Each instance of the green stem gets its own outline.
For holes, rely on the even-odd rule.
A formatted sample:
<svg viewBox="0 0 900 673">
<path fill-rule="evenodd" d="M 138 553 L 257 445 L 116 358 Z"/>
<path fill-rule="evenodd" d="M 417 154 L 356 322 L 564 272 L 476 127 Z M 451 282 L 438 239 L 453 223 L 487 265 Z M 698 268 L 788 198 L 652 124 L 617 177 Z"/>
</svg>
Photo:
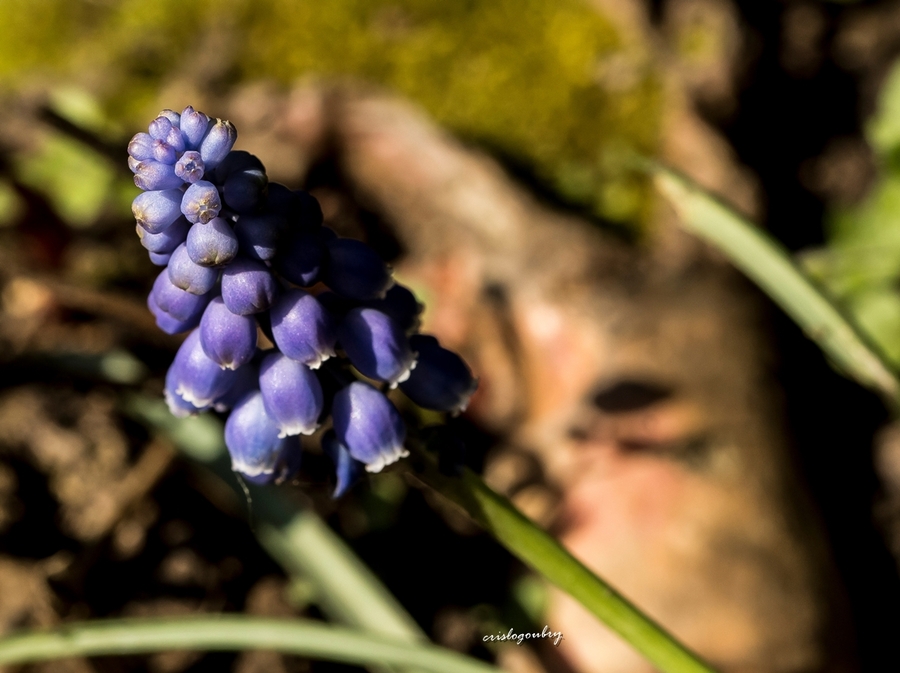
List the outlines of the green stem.
<svg viewBox="0 0 900 673">
<path fill-rule="evenodd" d="M 409 666 L 440 673 L 499 673 L 495 667 L 433 645 L 411 645 L 394 640 L 312 622 L 239 616 L 203 616 L 184 618 L 158 618 L 106 620 L 70 624 L 55 630 L 8 636 L 0 640 L 0 664 L 17 664 L 68 657 L 138 654 L 175 650 L 216 651 L 267 650 L 358 665 Z"/>
<path fill-rule="evenodd" d="M 792 318 L 844 374 L 879 393 L 894 411 L 900 411 L 900 380 L 885 358 L 853 324 L 808 278 L 794 262 L 787 250 L 758 227 L 684 177 L 658 164 L 644 164 L 654 174 L 656 183 L 677 211 L 683 227 L 712 244 L 727 256 L 732 263 L 752 280 Z"/>
<path fill-rule="evenodd" d="M 715 673 L 713 669 L 676 640 L 661 627 L 575 558 L 552 537 L 520 513 L 509 501 L 492 490 L 475 474 L 466 468 L 459 477 L 446 476 L 439 471 L 436 463 L 425 451 L 417 450 L 413 458 L 416 469 L 414 476 L 460 507 L 518 558 L 577 600 L 611 629 L 616 632 L 664 673 Z"/>
</svg>

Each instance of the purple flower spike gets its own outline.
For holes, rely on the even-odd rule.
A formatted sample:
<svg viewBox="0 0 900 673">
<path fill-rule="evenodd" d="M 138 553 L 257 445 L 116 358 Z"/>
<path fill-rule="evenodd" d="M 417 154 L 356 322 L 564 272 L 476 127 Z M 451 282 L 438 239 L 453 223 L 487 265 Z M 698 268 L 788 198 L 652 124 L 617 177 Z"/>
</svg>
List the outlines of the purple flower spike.
<svg viewBox="0 0 900 673">
<path fill-rule="evenodd" d="M 258 210 L 266 194 L 268 181 L 265 171 L 258 169 L 248 169 L 231 173 L 225 181 L 223 187 L 223 196 L 227 205 L 238 213 L 252 213 Z"/>
<path fill-rule="evenodd" d="M 280 241 L 287 226 L 286 220 L 278 214 L 258 214 L 240 215 L 235 225 L 234 230 L 239 242 L 242 253 L 251 258 L 266 262 L 274 258 L 278 250 Z"/>
<path fill-rule="evenodd" d="M 324 403 L 322 387 L 315 375 L 308 367 L 279 353 L 275 352 L 265 357 L 260 367 L 259 385 L 267 412 L 278 424 L 281 437 L 300 434 L 310 435 L 319 427 L 318 418 L 322 412 Z"/>
<path fill-rule="evenodd" d="M 375 251 L 359 240 L 345 238 L 337 238 L 326 243 L 329 256 L 329 262 L 324 281 L 331 289 L 339 294 L 358 301 L 365 301 L 383 297 L 392 283 L 390 268 L 384 263 Z"/>
<path fill-rule="evenodd" d="M 364 376 L 381 381 L 386 381 L 393 387 L 407 379 L 415 365 L 416 357 L 403 330 L 394 320 L 384 313 L 370 308 L 354 308 L 346 314 L 338 330 L 338 340 L 351 362 Z"/>
<path fill-rule="evenodd" d="M 282 246 L 273 262 L 275 269 L 288 281 L 304 287 L 312 286 L 318 281 L 325 259 L 324 249 L 320 243 L 317 234 L 306 232 L 296 232 Z"/>
<path fill-rule="evenodd" d="M 205 224 L 199 223 L 193 224 L 187 235 L 186 245 L 189 256 L 197 264 L 204 266 L 212 266 L 219 267 L 230 263 L 237 255 L 239 248 L 238 240 L 231 226 L 225 219 L 216 217 Z"/>
<path fill-rule="evenodd" d="M 139 188 L 145 191 L 174 189 L 180 187 L 184 182 L 176 175 L 175 167 L 169 164 L 151 160 L 146 160 L 138 163 L 135 167 L 134 184 Z"/>
<path fill-rule="evenodd" d="M 166 254 L 173 252 L 185 239 L 191 226 L 184 217 L 180 217 L 171 225 L 161 232 L 156 234 L 152 234 L 148 232 L 143 228 L 139 226 L 135 227 L 141 242 L 142 246 L 150 252 Z"/>
<path fill-rule="evenodd" d="M 335 395 L 332 409 L 334 428 L 338 441 L 346 447 L 352 457 L 364 463 L 368 472 L 379 472 L 385 467 L 408 455 L 408 451 L 404 447 L 406 429 L 403 421 L 396 409 L 386 396 L 367 383 L 357 381 L 342 389 Z"/>
<path fill-rule="evenodd" d="M 183 343 L 177 352 L 170 369 L 172 392 L 199 408 L 209 407 L 219 398 L 226 394 L 236 379 L 235 371 L 222 368 L 205 354 L 200 343 L 199 331 L 194 329 Z M 167 375 L 167 389 L 169 386 L 169 379 Z"/>
<path fill-rule="evenodd" d="M 321 446 L 324 453 L 329 456 L 334 464 L 336 475 L 336 485 L 332 496 L 335 500 L 340 497 L 361 478 L 365 470 L 365 465 L 351 456 L 349 450 L 339 442 L 333 430 L 329 430 L 322 436 Z"/>
<path fill-rule="evenodd" d="M 238 257 L 224 269 L 222 276 L 221 292 L 224 303 L 231 312 L 241 315 L 248 315 L 268 310 L 273 304 L 277 291 L 276 281 L 267 267 L 262 263 L 254 260 Z"/>
<path fill-rule="evenodd" d="M 407 288 L 399 284 L 394 284 L 387 292 L 384 298 L 372 300 L 365 303 L 367 307 L 373 308 L 385 313 L 395 320 L 398 324 L 407 334 L 417 331 L 420 325 L 420 316 L 425 306 L 418 302 L 414 294 Z"/>
<path fill-rule="evenodd" d="M 133 201 L 132 210 L 137 223 L 149 232 L 154 234 L 159 233 L 168 227 L 181 216 L 181 208 L 182 194 L 179 188 L 159 191 L 148 191 L 138 195 Z"/>
<path fill-rule="evenodd" d="M 175 174 L 185 183 L 194 184 L 204 177 L 205 166 L 199 153 L 195 151 L 186 151 L 175 163 L 174 170 Z"/>
<path fill-rule="evenodd" d="M 277 346 L 285 355 L 313 369 L 318 368 L 322 362 L 335 354 L 336 333 L 333 319 L 315 297 L 302 290 L 294 289 L 284 292 L 272 308 L 270 313 L 273 336 Z"/>
<path fill-rule="evenodd" d="M 191 106 L 187 106 L 181 114 L 180 129 L 184 138 L 186 150 L 197 150 L 200 146 L 202 140 L 206 133 L 210 123 L 210 118 L 202 112 L 197 111 Z"/>
<path fill-rule="evenodd" d="M 214 169 L 230 152 L 237 138 L 237 131 L 231 122 L 218 119 L 210 125 L 205 136 L 200 144 L 199 150 L 207 170 Z"/>
<path fill-rule="evenodd" d="M 200 222 L 204 224 L 217 217 L 222 206 L 217 188 L 211 182 L 200 180 L 188 187 L 184 194 L 181 204 L 181 211 L 191 223 Z"/>
<path fill-rule="evenodd" d="M 267 474 L 273 478 L 280 458 L 280 453 L 283 446 L 279 439 L 279 430 L 276 423 L 265 410 L 261 393 L 257 390 L 246 394 L 234 407 L 225 424 L 225 442 L 232 459 L 232 469 L 253 480 L 268 481 Z"/>
<path fill-rule="evenodd" d="M 153 146 L 154 140 L 148 133 L 138 133 L 133 136 L 128 145 L 127 149 L 129 156 L 139 161 L 154 159 L 154 150 Z"/>
<path fill-rule="evenodd" d="M 171 257 L 168 268 L 169 278 L 174 285 L 190 293 L 198 295 L 204 295 L 208 293 L 215 287 L 219 274 L 217 269 L 198 265 L 191 260 L 185 243 L 176 248 Z"/>
<path fill-rule="evenodd" d="M 472 395 L 477 387 L 477 382 L 466 364 L 459 355 L 440 346 L 437 339 L 429 335 L 416 335 L 410 338 L 411 347 L 418 353 L 417 365 L 407 381 L 400 384 L 401 390 L 416 404 L 424 408 L 457 414 L 465 410 Z"/>
<path fill-rule="evenodd" d="M 216 297 L 209 304 L 203 314 L 199 329 L 201 345 L 206 355 L 222 367 L 234 370 L 241 366 L 250 362 L 256 352 L 257 340 L 257 325 L 255 319 L 251 316 L 237 315 L 228 310 L 220 296 Z"/>
</svg>

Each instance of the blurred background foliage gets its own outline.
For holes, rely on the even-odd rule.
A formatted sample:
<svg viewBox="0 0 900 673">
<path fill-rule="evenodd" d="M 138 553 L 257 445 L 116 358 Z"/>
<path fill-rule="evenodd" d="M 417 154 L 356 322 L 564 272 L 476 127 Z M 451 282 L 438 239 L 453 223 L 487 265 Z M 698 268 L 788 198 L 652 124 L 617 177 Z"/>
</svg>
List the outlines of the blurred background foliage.
<svg viewBox="0 0 900 673">
<path fill-rule="evenodd" d="M 601 12 L 577 0 L 545 0 L 437 3 L 420 0 L 337 0 L 333 2 L 206 0 L 184 3 L 177 0 L 106 2 L 51 0 L 41 3 L 39 21 L 34 3 L 12 0 L 1 3 L 0 86 L 15 94 L 65 81 L 68 89 L 56 97 L 64 113 L 112 136 L 146 124 L 147 111 L 159 107 L 159 100 L 179 100 L 179 77 L 204 82 L 210 91 L 260 78 L 288 85 L 305 76 L 352 77 L 382 85 L 411 98 L 459 136 L 493 149 L 571 203 L 597 216 L 617 222 L 639 222 L 648 216 L 647 183 L 624 166 L 631 151 L 653 154 L 658 144 L 663 85 L 654 63 L 620 35 Z M 75 225 L 92 220 L 112 182 L 100 163 L 72 172 L 75 148 L 57 139 L 20 168 L 23 180 L 49 192 L 65 218 Z M 89 92 L 97 102 L 94 107 L 78 92 Z"/>
<path fill-rule="evenodd" d="M 864 198 L 857 203 L 833 206 L 827 213 L 825 223 L 827 244 L 802 254 L 801 259 L 806 269 L 825 286 L 896 366 L 900 366 L 900 225 L 900 89 L 900 62 L 895 62 L 886 78 L 875 113 L 865 125 L 865 138 L 874 155 L 877 175 Z"/>
</svg>

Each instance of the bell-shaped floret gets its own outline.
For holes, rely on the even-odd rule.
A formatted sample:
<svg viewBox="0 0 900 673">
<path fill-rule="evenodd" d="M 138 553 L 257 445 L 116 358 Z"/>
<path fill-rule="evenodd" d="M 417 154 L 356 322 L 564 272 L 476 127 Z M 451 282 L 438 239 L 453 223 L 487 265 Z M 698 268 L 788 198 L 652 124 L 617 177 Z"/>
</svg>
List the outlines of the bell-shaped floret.
<svg viewBox="0 0 900 673">
<path fill-rule="evenodd" d="M 129 142 L 127 149 L 129 156 L 138 161 L 149 160 L 154 159 L 153 143 L 154 139 L 147 133 L 136 133 Z"/>
<path fill-rule="evenodd" d="M 464 411 L 477 387 L 477 380 L 459 355 L 440 346 L 436 338 L 429 335 L 415 335 L 410 338 L 410 345 L 418 354 L 417 366 L 411 373 L 408 379 L 400 384 L 401 390 L 416 404 L 426 409 L 455 413 Z"/>
<path fill-rule="evenodd" d="M 302 290 L 292 289 L 284 292 L 272 307 L 270 314 L 273 338 L 278 348 L 288 357 L 315 369 L 325 360 L 335 355 L 336 334 L 333 319 L 315 297 Z"/>
<path fill-rule="evenodd" d="M 264 263 L 242 257 L 237 257 L 223 270 L 221 285 L 222 298 L 227 308 L 234 313 L 241 315 L 248 315 L 268 310 L 274 302 L 277 292 L 277 285 L 275 279 Z"/>
<path fill-rule="evenodd" d="M 387 292 L 384 298 L 372 300 L 365 302 L 365 306 L 376 309 L 388 315 L 408 334 L 417 331 L 420 325 L 420 316 L 425 306 L 418 302 L 414 294 L 405 286 L 395 283 Z"/>
<path fill-rule="evenodd" d="M 379 472 L 385 467 L 408 455 L 408 451 L 403 446 L 406 434 L 405 425 L 397 410 L 386 396 L 367 383 L 357 381 L 342 389 L 335 395 L 332 408 L 334 428 L 338 441 L 346 447 L 352 457 L 364 463 L 368 472 Z"/>
<path fill-rule="evenodd" d="M 234 370 L 222 368 L 205 354 L 201 345 L 198 330 L 194 330 L 183 343 L 176 354 L 167 377 L 167 390 L 170 386 L 172 392 L 199 409 L 209 407 L 219 398 L 226 394 L 236 379 Z"/>
<path fill-rule="evenodd" d="M 203 113 L 195 110 L 192 106 L 187 106 L 181 114 L 180 125 L 180 129 L 185 142 L 185 146 L 187 150 L 197 150 L 200 146 L 201 141 L 205 136 L 210 123 L 210 118 Z"/>
<path fill-rule="evenodd" d="M 334 430 L 329 430 L 323 436 L 321 442 L 322 451 L 332 460 L 335 467 L 336 477 L 336 484 L 332 497 L 336 499 L 341 496 L 361 478 L 365 471 L 365 465 L 351 456 L 349 450 L 337 440 Z"/>
<path fill-rule="evenodd" d="M 320 204 L 311 194 L 303 191 L 294 191 L 279 183 L 269 182 L 267 206 L 269 210 L 284 215 L 287 219 L 292 229 L 298 230 L 309 233 L 313 233 L 321 227 L 323 220 L 323 216 Z"/>
<path fill-rule="evenodd" d="M 396 322 L 386 314 L 372 308 L 354 308 L 346 314 L 338 329 L 338 341 L 353 365 L 366 377 L 387 382 L 393 387 L 398 383 L 407 379 L 415 365 L 416 357 L 404 332 Z"/>
<path fill-rule="evenodd" d="M 199 222 L 206 223 L 218 216 L 222 206 L 218 190 L 212 183 L 205 180 L 199 180 L 188 187 L 183 196 L 181 203 L 181 211 L 188 220 L 193 223 Z"/>
<path fill-rule="evenodd" d="M 267 261 L 273 259 L 278 251 L 280 242 L 287 226 L 286 220 L 280 215 L 271 213 L 240 215 L 234 227 L 234 232 L 238 239 L 242 253 L 250 258 L 262 261 Z"/>
<path fill-rule="evenodd" d="M 193 262 L 201 266 L 218 267 L 223 266 L 231 262 L 237 255 L 239 248 L 238 240 L 230 224 L 224 218 L 216 217 L 205 224 L 199 223 L 193 224 L 187 234 L 186 247 L 188 254 Z"/>
<path fill-rule="evenodd" d="M 187 151 L 175 162 L 174 171 L 177 177 L 186 183 L 193 184 L 204 178 L 205 166 L 199 153 L 195 151 Z"/>
<path fill-rule="evenodd" d="M 279 274 L 291 283 L 306 287 L 312 286 L 319 280 L 325 261 L 324 249 L 317 234 L 304 231 L 294 231 L 280 247 L 273 261 L 273 266 Z"/>
<path fill-rule="evenodd" d="M 266 409 L 271 417 L 275 419 L 280 429 L 280 436 L 303 434 L 310 435 L 319 427 L 318 419 L 322 412 L 324 404 L 322 388 L 316 376 L 307 366 L 287 357 L 281 353 L 273 352 L 265 357 L 261 363 L 259 383 Z"/>
<path fill-rule="evenodd" d="M 224 368 L 235 369 L 250 362 L 256 352 L 257 340 L 257 325 L 253 316 L 236 314 L 228 310 L 221 297 L 215 297 L 208 305 L 202 315 L 199 329 L 201 346 L 208 357 Z"/>
<path fill-rule="evenodd" d="M 225 442 L 232 459 L 232 469 L 255 481 L 266 482 L 273 478 L 280 459 L 284 443 L 279 440 L 279 430 L 275 421 L 266 411 L 261 394 L 257 389 L 245 395 L 234 407 L 225 424 Z"/>
<path fill-rule="evenodd" d="M 176 163 L 178 153 L 175 148 L 164 140 L 153 140 L 152 155 L 153 160 L 169 165 Z"/>
<path fill-rule="evenodd" d="M 175 167 L 171 165 L 152 160 L 140 161 L 135 168 L 134 182 L 137 187 L 145 191 L 158 190 L 175 189 L 181 186 L 184 182 L 175 174 Z"/>
<path fill-rule="evenodd" d="M 176 221 L 181 215 L 181 204 L 183 195 L 180 189 L 170 189 L 158 191 L 149 191 L 139 194 L 134 200 L 132 206 L 132 212 L 138 224 L 151 233 L 159 233 Z"/>
<path fill-rule="evenodd" d="M 241 214 L 256 212 L 262 204 L 266 195 L 268 180 L 264 170 L 253 168 L 233 172 L 228 176 L 223 185 L 223 197 L 228 207 Z"/>
<path fill-rule="evenodd" d="M 199 151 L 207 171 L 214 169 L 230 152 L 237 138 L 237 132 L 233 124 L 228 121 L 218 119 L 208 127 L 206 134 L 199 146 Z"/>
<path fill-rule="evenodd" d="M 171 257 L 168 267 L 169 278 L 175 286 L 193 294 L 202 295 L 209 293 L 216 285 L 219 273 L 217 269 L 199 265 L 192 261 L 187 250 L 186 244 L 182 244 L 176 248 Z"/>
<path fill-rule="evenodd" d="M 358 240 L 345 238 L 337 238 L 326 243 L 329 259 L 324 280 L 328 287 L 339 294 L 358 301 L 365 301 L 383 297 L 392 283 L 391 270 L 370 247 Z"/>
<path fill-rule="evenodd" d="M 154 234 L 150 233 L 141 226 L 136 226 L 136 231 L 144 248 L 153 253 L 168 254 L 172 252 L 180 245 L 185 242 L 190 225 L 185 218 L 180 217 L 171 225 L 161 232 Z"/>
<path fill-rule="evenodd" d="M 165 268 L 157 277 L 148 298 L 148 306 L 156 318 L 158 324 L 163 331 L 172 334 L 186 331 L 197 326 L 204 311 L 212 295 L 199 296 L 185 291 L 172 284 Z"/>
</svg>

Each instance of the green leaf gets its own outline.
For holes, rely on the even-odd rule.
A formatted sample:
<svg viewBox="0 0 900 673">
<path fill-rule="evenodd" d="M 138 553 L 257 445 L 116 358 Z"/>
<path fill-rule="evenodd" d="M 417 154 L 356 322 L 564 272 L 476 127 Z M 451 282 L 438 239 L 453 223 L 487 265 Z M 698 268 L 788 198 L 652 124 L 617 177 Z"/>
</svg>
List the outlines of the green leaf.
<svg viewBox="0 0 900 673">
<path fill-rule="evenodd" d="M 408 666 L 438 673 L 497 673 L 498 669 L 484 663 L 436 646 L 419 644 L 413 645 L 396 640 L 303 620 L 271 619 L 232 615 L 196 617 L 107 620 L 70 624 L 51 631 L 17 634 L 0 639 L 0 664 L 17 664 L 78 656 L 96 656 L 138 654 L 173 650 L 216 651 L 266 650 L 359 665 Z"/>
</svg>

